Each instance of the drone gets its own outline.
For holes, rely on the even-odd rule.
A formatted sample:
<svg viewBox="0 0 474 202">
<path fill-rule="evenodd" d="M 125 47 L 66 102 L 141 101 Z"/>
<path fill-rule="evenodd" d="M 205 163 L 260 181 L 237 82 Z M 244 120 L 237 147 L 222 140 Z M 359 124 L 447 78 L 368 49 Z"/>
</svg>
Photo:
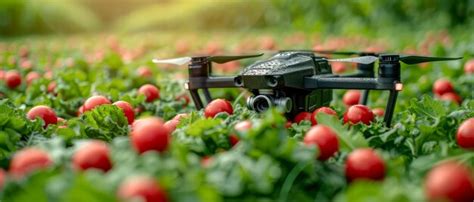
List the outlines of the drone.
<svg viewBox="0 0 474 202">
<path fill-rule="evenodd" d="M 221 64 L 235 60 L 259 57 L 264 54 L 239 55 L 199 56 L 165 59 L 153 59 L 154 63 L 181 65 L 188 64 L 189 78 L 185 84 L 185 88 L 189 91 L 195 106 L 199 110 L 205 106 L 198 91 L 203 91 L 205 102 L 210 103 L 212 99 L 209 88 L 244 88 L 251 92 L 252 96 L 248 97 L 246 103 L 248 108 L 257 112 L 263 112 L 272 107 L 279 107 L 283 109 L 287 118 L 291 118 L 302 111 L 312 111 L 323 106 L 328 106 L 332 100 L 333 89 L 356 89 L 363 90 L 360 103 L 366 105 L 370 90 L 390 91 L 385 111 L 384 120 L 385 126 L 390 127 L 398 94 L 403 88 L 400 76 L 401 71 L 400 63 L 413 64 L 428 62 L 460 59 L 463 57 L 434 57 L 410 55 L 388 54 L 369 52 L 349 52 L 301 50 L 283 50 L 275 53 L 267 59 L 258 61 L 246 67 L 238 74 L 234 76 L 212 76 L 212 62 Z M 333 74 L 330 63 L 335 61 L 357 63 L 357 73 L 346 75 Z M 358 55 L 358 57 L 335 59 L 330 59 L 316 54 Z M 377 73 L 375 75 L 375 64 L 378 60 Z"/>
</svg>

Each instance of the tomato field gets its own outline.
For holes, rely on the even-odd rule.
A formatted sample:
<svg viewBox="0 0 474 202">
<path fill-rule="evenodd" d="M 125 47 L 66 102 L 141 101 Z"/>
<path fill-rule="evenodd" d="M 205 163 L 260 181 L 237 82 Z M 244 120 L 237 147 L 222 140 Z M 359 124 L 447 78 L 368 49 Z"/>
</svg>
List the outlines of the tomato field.
<svg viewBox="0 0 474 202">
<path fill-rule="evenodd" d="M 186 66 L 179 67 L 151 64 L 151 58 L 158 56 L 170 56 L 196 52 L 206 53 L 269 50 L 288 47 L 299 40 L 314 40 L 308 35 L 255 35 L 243 40 L 234 39 L 225 43 L 215 42 L 202 36 L 203 41 L 196 47 L 180 39 L 171 45 L 160 37 L 144 34 L 138 40 L 110 35 L 100 35 L 93 38 L 71 37 L 44 40 L 38 39 L 18 40 L 2 43 L 1 128 L 1 171 L 2 198 L 6 201 L 109 201 L 149 193 L 147 201 L 262 201 L 323 201 L 327 200 L 350 201 L 418 201 L 433 197 L 452 196 L 457 201 L 468 201 L 472 199 L 472 167 L 474 163 L 474 143 L 473 60 L 434 63 L 418 66 L 404 64 L 402 74 L 404 86 L 399 97 L 392 128 L 386 128 L 381 119 L 386 95 L 376 92 L 370 97 L 369 108 L 357 105 L 353 115 L 343 115 L 349 106 L 357 103 L 359 91 L 335 90 L 333 103 L 320 114 L 311 112 L 287 121 L 276 108 L 260 115 L 245 108 L 244 99 L 249 94 L 243 89 L 218 89 L 211 92 L 216 99 L 203 110 L 197 111 L 183 86 L 186 76 Z M 215 66 L 215 74 L 232 74 L 257 59 L 249 59 Z M 434 40 L 423 42 L 434 51 L 449 52 L 456 44 Z M 355 66 L 335 63 L 332 68 L 334 72 L 343 73 L 355 71 Z M 323 39 L 320 44 L 324 45 L 350 39 L 340 37 Z M 457 50 L 457 54 L 468 56 L 472 50 Z M 451 37 L 443 32 L 431 37 Z M 213 37 L 224 37 L 221 33 Z"/>
<path fill-rule="evenodd" d="M 201 31 L 155 31 L 135 33 L 107 32 L 62 35 L 28 36 L 0 39 L 0 201 L 250 201 L 474 201 L 474 30 L 454 28 L 392 34 L 348 31 L 352 34 L 331 34 L 315 31 L 295 31 L 269 28 L 236 32 L 227 30 Z M 185 87 L 188 76 L 188 67 L 153 63 L 152 58 L 168 58 L 199 54 L 210 55 L 223 54 L 266 53 L 261 57 L 213 65 L 213 75 L 236 75 L 245 67 L 284 49 L 338 50 L 360 50 L 409 54 L 464 57 L 458 60 L 401 66 L 401 80 L 403 87 L 399 93 L 391 127 L 386 127 L 383 121 L 388 94 L 381 91 L 371 91 L 367 106 L 359 104 L 361 90 L 334 90 L 331 104 L 312 111 L 302 112 L 289 120 L 277 106 L 259 114 L 247 108 L 245 99 L 252 94 L 243 88 L 218 88 L 210 90 L 214 100 L 198 111 Z M 331 62 L 331 69 L 334 74 L 349 74 L 357 71 L 356 64 Z M 336 55 L 322 55 L 329 58 L 341 57 Z"/>
</svg>

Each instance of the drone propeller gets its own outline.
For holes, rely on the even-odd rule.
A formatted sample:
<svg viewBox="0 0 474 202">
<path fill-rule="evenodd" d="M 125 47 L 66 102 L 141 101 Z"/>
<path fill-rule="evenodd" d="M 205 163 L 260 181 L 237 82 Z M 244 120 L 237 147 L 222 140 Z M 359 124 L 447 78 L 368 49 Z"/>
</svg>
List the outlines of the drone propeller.
<svg viewBox="0 0 474 202">
<path fill-rule="evenodd" d="M 400 56 L 399 60 L 405 63 L 406 64 L 415 64 L 427 62 L 441 61 L 454 60 L 462 59 L 462 57 L 433 57 L 425 56 L 407 55 L 400 55 Z"/>
<path fill-rule="evenodd" d="M 431 57 L 427 56 L 405 55 L 395 55 L 393 56 L 398 56 L 398 60 L 406 64 L 417 64 L 427 62 L 441 61 L 454 60 L 462 59 L 462 57 Z M 372 56 L 368 55 L 370 56 L 364 56 L 351 58 L 333 59 L 328 59 L 328 61 L 333 62 L 349 62 L 363 64 L 370 64 L 380 59 L 379 58 L 379 57 Z M 380 55 L 383 56 L 385 55 Z"/>
<path fill-rule="evenodd" d="M 373 52 L 355 51 L 344 51 L 326 50 L 313 50 L 313 52 L 323 54 L 327 54 L 344 55 L 370 55 L 377 56 L 380 54 L 378 53 Z"/>
<path fill-rule="evenodd" d="M 209 56 L 201 56 L 203 57 L 207 57 L 207 60 L 211 62 L 219 63 L 220 64 L 232 61 L 237 60 L 262 56 L 264 54 L 253 54 L 249 55 L 229 55 Z M 179 57 L 181 58 L 163 59 L 153 59 L 152 61 L 155 63 L 182 65 L 188 63 L 192 60 L 193 57 Z"/>
<path fill-rule="evenodd" d="M 363 56 L 359 57 L 350 58 L 332 59 L 328 59 L 328 61 L 333 62 L 348 62 L 364 64 L 369 64 L 374 63 L 377 59 L 378 61 L 378 57 L 372 56 Z"/>
</svg>

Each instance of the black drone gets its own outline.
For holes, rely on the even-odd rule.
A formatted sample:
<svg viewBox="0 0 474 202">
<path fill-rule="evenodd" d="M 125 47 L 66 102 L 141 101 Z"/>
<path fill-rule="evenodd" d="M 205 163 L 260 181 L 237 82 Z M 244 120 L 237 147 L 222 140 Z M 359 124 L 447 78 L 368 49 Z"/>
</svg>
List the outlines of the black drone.
<svg viewBox="0 0 474 202">
<path fill-rule="evenodd" d="M 360 100 L 360 104 L 366 104 L 368 96 L 370 90 L 386 90 L 390 92 L 385 111 L 384 121 L 387 127 L 390 127 L 398 93 L 403 87 L 400 78 L 400 62 L 407 64 L 416 64 L 425 62 L 462 59 L 458 58 L 434 57 L 391 54 L 383 54 L 363 52 L 316 51 L 316 53 L 329 54 L 358 55 L 359 57 L 339 59 L 328 59 L 321 56 L 315 55 L 315 51 L 300 50 L 288 50 L 275 53 L 272 57 L 265 60 L 258 61 L 246 67 L 237 76 L 212 76 L 212 62 L 219 63 L 224 63 L 235 60 L 262 56 L 264 54 L 228 56 L 209 56 L 187 57 L 160 60 L 154 58 L 153 63 L 163 63 L 181 65 L 188 63 L 189 79 L 186 84 L 196 108 L 201 110 L 204 106 L 198 91 L 201 89 L 208 104 L 212 99 L 208 88 L 244 88 L 254 94 L 247 99 L 247 107 L 258 112 L 262 112 L 273 106 L 278 106 L 284 109 L 287 117 L 291 118 L 303 111 L 312 111 L 322 106 L 328 106 L 332 99 L 332 89 L 359 89 L 364 90 Z M 350 75 L 339 75 L 333 74 L 329 62 L 333 61 L 358 63 L 358 72 Z M 379 60 L 378 70 L 376 75 L 374 69 L 376 60 Z"/>
</svg>

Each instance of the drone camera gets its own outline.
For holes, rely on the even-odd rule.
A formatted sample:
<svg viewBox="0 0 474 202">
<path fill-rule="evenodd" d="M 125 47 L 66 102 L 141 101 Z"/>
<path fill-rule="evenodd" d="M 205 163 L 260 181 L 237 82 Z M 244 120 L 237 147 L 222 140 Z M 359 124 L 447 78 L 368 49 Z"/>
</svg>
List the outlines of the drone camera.
<svg viewBox="0 0 474 202">
<path fill-rule="evenodd" d="M 250 109 L 260 113 L 265 111 L 274 106 L 277 107 L 282 107 L 285 112 L 289 112 L 291 111 L 293 107 L 293 103 L 291 99 L 287 97 L 283 97 L 275 98 L 273 96 L 269 95 L 258 95 L 256 96 L 252 96 L 247 99 L 247 107 Z"/>
</svg>

